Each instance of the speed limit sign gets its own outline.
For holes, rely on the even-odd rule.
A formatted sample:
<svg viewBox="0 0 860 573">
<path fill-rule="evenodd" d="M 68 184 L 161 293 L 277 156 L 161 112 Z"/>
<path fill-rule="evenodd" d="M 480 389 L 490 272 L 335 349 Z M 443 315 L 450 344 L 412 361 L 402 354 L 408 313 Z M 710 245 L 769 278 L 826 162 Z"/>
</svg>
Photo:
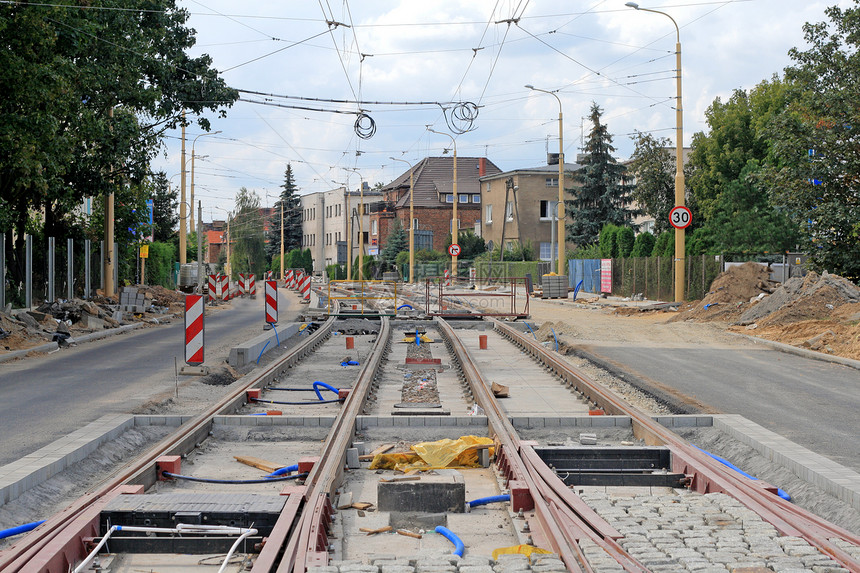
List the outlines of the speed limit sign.
<svg viewBox="0 0 860 573">
<path fill-rule="evenodd" d="M 448 252 L 450 256 L 455 257 L 459 256 L 461 249 L 459 245 L 460 244 L 454 243 L 448 247 Z"/>
<path fill-rule="evenodd" d="M 670 211 L 669 218 L 672 226 L 678 229 L 684 229 L 690 225 L 692 221 L 692 215 L 690 210 L 685 206 L 676 206 Z"/>
</svg>

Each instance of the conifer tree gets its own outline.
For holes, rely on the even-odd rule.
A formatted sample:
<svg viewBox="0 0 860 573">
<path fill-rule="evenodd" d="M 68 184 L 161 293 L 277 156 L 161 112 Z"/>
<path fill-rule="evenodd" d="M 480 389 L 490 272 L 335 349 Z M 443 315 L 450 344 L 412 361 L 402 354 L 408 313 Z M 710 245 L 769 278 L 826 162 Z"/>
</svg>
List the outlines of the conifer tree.
<svg viewBox="0 0 860 573">
<path fill-rule="evenodd" d="M 628 208 L 632 200 L 631 193 L 631 186 L 623 183 L 622 178 L 625 172 L 625 167 L 619 164 L 611 154 L 616 150 L 612 145 L 612 138 L 605 125 L 600 123 L 602 111 L 597 104 L 593 103 L 591 108 L 590 117 L 592 127 L 585 144 L 583 166 L 574 175 L 574 180 L 582 185 L 573 190 L 574 198 L 565 202 L 572 221 L 566 228 L 567 240 L 579 245 L 586 245 L 596 242 L 602 227 L 606 224 L 621 226 L 627 226 L 631 224 L 634 212 Z"/>
<path fill-rule="evenodd" d="M 302 231 L 302 216 L 298 191 L 290 164 L 288 164 L 285 171 L 281 194 L 274 206 L 274 211 L 270 218 L 270 229 L 267 246 L 267 255 L 270 260 L 280 254 L 282 205 L 283 206 L 284 242 L 284 254 L 288 253 L 293 249 L 301 247 Z"/>
</svg>

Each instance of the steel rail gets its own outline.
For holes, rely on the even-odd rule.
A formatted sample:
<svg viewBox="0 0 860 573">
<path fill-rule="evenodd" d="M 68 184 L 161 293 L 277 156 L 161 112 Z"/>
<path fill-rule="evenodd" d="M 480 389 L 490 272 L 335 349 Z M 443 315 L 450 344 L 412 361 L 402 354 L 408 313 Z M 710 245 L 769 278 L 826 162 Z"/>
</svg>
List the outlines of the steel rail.
<svg viewBox="0 0 860 573">
<path fill-rule="evenodd" d="M 535 516 L 551 548 L 560 556 L 570 572 L 590 571 L 590 566 L 579 548 L 574 532 L 578 531 L 592 539 L 597 540 L 624 569 L 632 573 L 645 573 L 649 570 L 618 546 L 602 541 L 621 536 L 564 485 L 558 477 L 535 455 L 529 455 L 533 450 L 529 444 L 520 440 L 518 434 L 490 390 L 490 384 L 485 380 L 470 353 L 461 342 L 451 326 L 437 317 L 437 325 L 447 344 L 459 361 L 466 379 L 479 406 L 483 407 L 493 439 L 498 442 L 497 457 L 501 456 L 500 465 L 507 474 L 516 478 L 507 482 L 514 496 L 512 484 L 518 481 L 526 486 L 534 502 Z M 559 494 L 559 490 L 566 490 L 565 496 Z"/>
<path fill-rule="evenodd" d="M 140 485 L 147 489 L 157 481 L 156 460 L 163 455 L 177 455 L 186 453 L 192 449 L 208 435 L 215 416 L 235 412 L 245 403 L 247 390 L 254 388 L 261 388 L 282 374 L 292 365 L 310 353 L 328 337 L 336 319 L 330 318 L 318 329 L 298 344 L 279 360 L 269 365 L 260 373 L 183 425 L 174 433 L 160 441 L 140 457 L 123 467 L 118 474 L 97 489 L 84 495 L 10 547 L 0 552 L 0 572 L 9 573 L 32 571 L 31 562 L 52 562 L 53 556 L 62 553 L 72 559 L 83 551 L 83 544 L 77 540 L 84 535 L 85 527 L 77 531 L 72 525 L 79 522 L 78 518 L 119 488 L 130 485 Z M 59 569 L 46 569 L 52 572 L 65 573 L 66 566 Z"/>
<path fill-rule="evenodd" d="M 297 525 L 288 537 L 269 538 L 266 545 L 273 544 L 272 553 L 281 554 L 275 570 L 282 573 L 305 570 L 310 566 L 327 564 L 327 528 L 333 511 L 331 502 L 336 489 L 342 482 L 347 450 L 355 434 L 357 417 L 364 407 L 371 385 L 388 350 L 391 333 L 389 317 L 381 317 L 381 326 L 374 345 L 361 370 L 344 404 L 321 449 L 319 459 L 307 477 L 304 498 L 305 504 Z M 251 573 L 270 572 L 275 563 L 258 559 Z"/>
<path fill-rule="evenodd" d="M 785 535 L 802 537 L 850 570 L 860 571 L 860 563 L 842 548 L 832 542 L 831 538 L 838 537 L 854 545 L 860 545 L 860 537 L 819 517 L 767 491 L 760 485 L 731 471 L 694 447 L 675 433 L 659 424 L 647 414 L 630 405 L 584 375 L 560 356 L 552 353 L 508 324 L 491 319 L 495 329 L 547 366 L 570 385 L 608 413 L 630 417 L 635 435 L 650 445 L 667 445 L 673 453 L 673 471 L 682 471 L 691 479 L 690 487 L 699 491 L 723 491 L 736 498 Z"/>
</svg>

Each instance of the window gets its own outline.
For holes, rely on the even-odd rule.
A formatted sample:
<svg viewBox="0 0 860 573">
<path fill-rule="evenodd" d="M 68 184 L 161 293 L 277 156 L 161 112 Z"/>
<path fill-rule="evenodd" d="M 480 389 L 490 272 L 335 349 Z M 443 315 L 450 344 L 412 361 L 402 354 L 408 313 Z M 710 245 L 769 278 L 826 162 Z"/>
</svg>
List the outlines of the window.
<svg viewBox="0 0 860 573">
<path fill-rule="evenodd" d="M 493 223 L 492 222 L 492 210 L 493 204 L 492 206 L 491 204 L 486 206 L 486 222 L 489 224 Z"/>
<path fill-rule="evenodd" d="M 453 194 L 447 194 L 443 197 L 445 197 L 445 202 L 448 203 L 452 203 L 454 202 L 453 198 Z"/>
<path fill-rule="evenodd" d="M 449 224 L 449 232 L 453 232 L 453 219 Z M 461 222 L 459 218 L 457 220 L 457 229 L 459 230 L 461 227 Z"/>
<path fill-rule="evenodd" d="M 556 177 L 552 178 L 546 178 L 545 181 L 545 186 L 548 187 L 558 187 L 558 179 L 559 178 Z"/>
<path fill-rule="evenodd" d="M 377 235 L 378 233 L 378 221 L 376 220 L 372 220 L 371 223 L 371 234 L 373 235 Z"/>
<path fill-rule="evenodd" d="M 507 221 L 513 221 L 513 203 L 512 201 L 508 201 L 506 207 L 506 212 L 505 217 Z"/>
<path fill-rule="evenodd" d="M 486 192 L 490 192 L 490 183 L 488 180 L 485 185 L 485 190 Z"/>
<path fill-rule="evenodd" d="M 418 218 L 414 218 L 412 221 L 413 225 L 413 229 L 416 230 L 419 228 L 419 220 Z"/>
<path fill-rule="evenodd" d="M 540 203 L 540 220 L 552 220 L 552 213 L 555 202 L 553 201 L 542 200 Z"/>
<path fill-rule="evenodd" d="M 467 194 L 460 194 L 459 196 L 458 194 L 458 199 L 459 203 L 469 203 L 469 195 Z"/>
<path fill-rule="evenodd" d="M 481 203 L 481 195 L 479 194 L 475 194 L 477 195 L 472 195 L 472 203 Z"/>
<path fill-rule="evenodd" d="M 557 255 L 558 247 L 557 243 L 540 242 L 540 260 L 546 261 L 550 261 L 555 260 Z"/>
</svg>

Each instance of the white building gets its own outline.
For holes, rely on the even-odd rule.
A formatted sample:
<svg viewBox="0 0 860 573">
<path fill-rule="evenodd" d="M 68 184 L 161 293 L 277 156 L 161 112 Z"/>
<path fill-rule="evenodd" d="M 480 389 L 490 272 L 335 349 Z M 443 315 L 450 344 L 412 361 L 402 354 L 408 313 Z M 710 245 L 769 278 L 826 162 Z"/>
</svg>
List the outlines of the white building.
<svg viewBox="0 0 860 573">
<path fill-rule="evenodd" d="M 369 216 L 366 208 L 360 225 L 358 217 L 362 194 L 358 189 L 347 192 L 346 187 L 339 187 L 328 191 L 308 194 L 300 196 L 302 213 L 302 248 L 310 249 L 314 260 L 314 274 L 320 276 L 324 274 L 326 266 L 334 264 L 346 264 L 349 232 L 348 225 L 349 220 L 348 213 L 352 212 L 353 218 L 352 241 L 352 259 L 359 255 L 359 229 L 364 237 L 364 255 L 373 254 L 374 246 L 369 245 Z M 381 193 L 371 190 L 365 182 L 363 196 L 364 206 L 380 201 Z"/>
</svg>

